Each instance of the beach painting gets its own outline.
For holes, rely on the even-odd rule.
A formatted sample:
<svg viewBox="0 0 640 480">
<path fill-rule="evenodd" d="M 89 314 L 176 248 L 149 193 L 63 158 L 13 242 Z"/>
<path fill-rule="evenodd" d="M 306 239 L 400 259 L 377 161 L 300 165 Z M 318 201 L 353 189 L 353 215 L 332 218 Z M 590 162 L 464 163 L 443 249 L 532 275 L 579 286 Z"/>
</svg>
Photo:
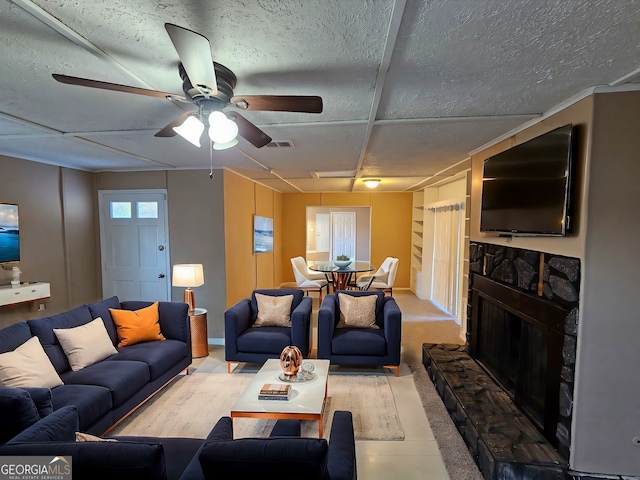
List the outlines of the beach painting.
<svg viewBox="0 0 640 480">
<path fill-rule="evenodd" d="M 273 218 L 254 215 L 254 252 L 258 253 L 269 252 L 273 251 Z"/>
<path fill-rule="evenodd" d="M 0 203 L 0 263 L 12 262 L 16 262 L 20 260 L 20 247 L 19 234 L 18 211 L 18 206 L 13 204 L 8 204 Z"/>
</svg>

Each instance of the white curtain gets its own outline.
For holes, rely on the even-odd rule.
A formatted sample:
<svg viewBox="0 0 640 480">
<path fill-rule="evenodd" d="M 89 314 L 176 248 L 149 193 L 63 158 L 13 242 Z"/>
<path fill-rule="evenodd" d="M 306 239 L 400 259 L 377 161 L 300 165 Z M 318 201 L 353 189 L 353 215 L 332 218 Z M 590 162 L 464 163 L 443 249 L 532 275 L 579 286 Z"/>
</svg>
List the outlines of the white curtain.
<svg viewBox="0 0 640 480">
<path fill-rule="evenodd" d="M 462 232 L 464 217 L 464 204 L 460 203 L 431 208 L 434 214 L 434 238 L 433 263 L 432 300 L 437 303 L 446 311 L 457 317 L 459 308 L 459 290 Z"/>
</svg>

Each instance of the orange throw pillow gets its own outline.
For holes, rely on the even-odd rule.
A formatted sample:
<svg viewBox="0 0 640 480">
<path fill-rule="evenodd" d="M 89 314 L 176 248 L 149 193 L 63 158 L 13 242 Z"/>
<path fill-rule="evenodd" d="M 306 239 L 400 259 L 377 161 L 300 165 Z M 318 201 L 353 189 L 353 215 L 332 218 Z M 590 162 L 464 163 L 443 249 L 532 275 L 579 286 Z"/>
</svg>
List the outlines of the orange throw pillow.
<svg viewBox="0 0 640 480">
<path fill-rule="evenodd" d="M 148 341 L 159 340 L 166 340 L 161 331 L 159 322 L 158 301 L 149 306 L 135 311 L 127 310 L 109 309 L 117 328 L 117 332 L 119 339 L 118 347 L 122 347 Z"/>
</svg>

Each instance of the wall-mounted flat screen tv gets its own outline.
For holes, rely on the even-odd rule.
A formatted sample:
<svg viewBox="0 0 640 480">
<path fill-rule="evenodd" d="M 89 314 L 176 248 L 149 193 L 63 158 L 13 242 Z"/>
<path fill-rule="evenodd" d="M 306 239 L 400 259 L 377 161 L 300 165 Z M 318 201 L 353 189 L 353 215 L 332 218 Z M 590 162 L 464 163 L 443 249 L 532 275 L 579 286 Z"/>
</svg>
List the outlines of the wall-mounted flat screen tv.
<svg viewBox="0 0 640 480">
<path fill-rule="evenodd" d="M 19 220 L 18 215 L 18 205 L 5 203 L 0 203 L 0 263 L 19 262 L 20 258 Z"/>
<path fill-rule="evenodd" d="M 574 128 L 569 124 L 551 131 L 486 159 L 483 172 L 480 231 L 511 235 L 537 235 L 564 236 L 571 230 L 572 210 L 572 194 Z"/>
<path fill-rule="evenodd" d="M 254 215 L 254 252 L 257 253 L 272 252 L 274 247 L 273 238 L 273 218 Z"/>
</svg>

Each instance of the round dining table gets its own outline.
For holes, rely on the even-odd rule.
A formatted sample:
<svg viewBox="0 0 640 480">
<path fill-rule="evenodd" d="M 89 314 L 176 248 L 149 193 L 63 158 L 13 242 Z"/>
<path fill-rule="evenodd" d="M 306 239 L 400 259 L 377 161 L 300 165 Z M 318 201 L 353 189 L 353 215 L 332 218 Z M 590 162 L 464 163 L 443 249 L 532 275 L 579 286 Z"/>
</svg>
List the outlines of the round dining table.
<svg viewBox="0 0 640 480">
<path fill-rule="evenodd" d="M 328 280 L 330 276 L 334 286 L 334 290 L 345 290 L 354 274 L 367 272 L 375 270 L 375 268 L 371 263 L 362 261 L 355 261 L 344 267 L 340 267 L 331 262 L 323 262 L 318 261 L 314 262 L 309 262 L 308 266 L 310 270 L 324 273 L 327 277 Z"/>
</svg>

